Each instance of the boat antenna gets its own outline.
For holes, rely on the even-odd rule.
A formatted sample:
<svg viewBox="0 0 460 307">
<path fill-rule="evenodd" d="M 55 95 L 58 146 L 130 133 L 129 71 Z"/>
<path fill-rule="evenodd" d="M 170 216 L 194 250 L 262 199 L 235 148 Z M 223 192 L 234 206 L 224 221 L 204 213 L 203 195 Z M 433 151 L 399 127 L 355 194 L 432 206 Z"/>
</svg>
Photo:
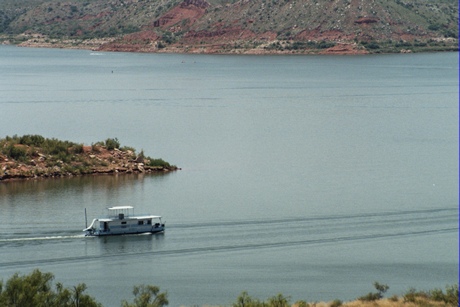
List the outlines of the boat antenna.
<svg viewBox="0 0 460 307">
<path fill-rule="evenodd" d="M 86 207 L 84 211 L 85 211 L 85 228 L 87 228 L 87 216 Z"/>
</svg>

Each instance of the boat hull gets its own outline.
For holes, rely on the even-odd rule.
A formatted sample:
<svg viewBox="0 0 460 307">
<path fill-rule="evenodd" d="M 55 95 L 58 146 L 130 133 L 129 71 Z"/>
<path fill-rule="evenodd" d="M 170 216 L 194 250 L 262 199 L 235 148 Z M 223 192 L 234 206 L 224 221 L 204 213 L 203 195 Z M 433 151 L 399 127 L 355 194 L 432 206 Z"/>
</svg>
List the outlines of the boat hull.
<svg viewBox="0 0 460 307">
<path fill-rule="evenodd" d="M 150 229 L 149 231 L 132 229 L 114 231 L 110 230 L 106 231 L 102 230 L 87 230 L 86 236 L 117 236 L 122 235 L 139 234 L 152 233 L 150 234 L 164 233 L 165 229 L 164 225 L 159 227 Z"/>
</svg>

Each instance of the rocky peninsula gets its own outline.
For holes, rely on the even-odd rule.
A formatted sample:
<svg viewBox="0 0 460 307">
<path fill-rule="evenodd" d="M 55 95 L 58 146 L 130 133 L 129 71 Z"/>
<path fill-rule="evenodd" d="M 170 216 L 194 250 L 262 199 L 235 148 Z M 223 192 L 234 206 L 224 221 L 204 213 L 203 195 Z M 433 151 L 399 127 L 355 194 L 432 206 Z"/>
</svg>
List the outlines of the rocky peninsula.
<svg viewBox="0 0 460 307">
<path fill-rule="evenodd" d="M 113 174 L 148 173 L 166 173 L 180 169 L 161 159 L 155 159 L 145 155 L 142 150 L 139 154 L 134 148 L 125 146 L 121 148 L 119 140 L 110 138 L 102 142 L 97 142 L 91 145 L 85 145 L 72 142 L 46 138 L 39 135 L 7 136 L 0 140 L 0 182 L 10 180 L 65 177 L 84 175 Z"/>
</svg>

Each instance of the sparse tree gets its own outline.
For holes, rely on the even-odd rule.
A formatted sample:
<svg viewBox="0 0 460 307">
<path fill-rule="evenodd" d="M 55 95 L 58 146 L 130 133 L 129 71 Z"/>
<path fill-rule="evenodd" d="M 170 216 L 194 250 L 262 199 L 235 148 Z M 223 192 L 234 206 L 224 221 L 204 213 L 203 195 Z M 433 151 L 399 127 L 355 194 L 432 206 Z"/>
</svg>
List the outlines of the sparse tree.
<svg viewBox="0 0 460 307">
<path fill-rule="evenodd" d="M 159 287 L 151 285 L 139 285 L 134 287 L 133 292 L 135 297 L 133 303 L 129 303 L 123 299 L 122 303 L 122 307 L 160 307 L 167 306 L 169 303 L 167 297 L 167 292 L 160 293 Z"/>
<path fill-rule="evenodd" d="M 238 296 L 237 301 L 237 302 L 233 304 L 233 307 L 247 307 L 252 305 L 253 300 L 248 294 L 248 292 L 244 291 Z"/>
<path fill-rule="evenodd" d="M 56 283 L 56 292 L 52 288 L 52 281 L 55 276 L 51 273 L 43 273 L 37 269 L 28 275 L 20 276 L 17 272 L 6 282 L 5 286 L 0 285 L 0 306 L 9 307 L 96 307 L 102 307 L 102 304 L 96 302 L 93 298 L 83 293 L 86 289 L 86 284 L 79 284 L 72 290 L 63 287 L 61 283 Z"/>
<path fill-rule="evenodd" d="M 268 302 L 271 307 L 288 307 L 289 305 L 289 298 L 282 295 L 283 294 L 279 294 L 270 298 L 269 298 Z"/>
<path fill-rule="evenodd" d="M 105 146 L 106 146 L 108 150 L 112 150 L 116 148 L 118 149 L 120 147 L 120 143 L 117 138 L 107 138 L 105 142 Z"/>
<path fill-rule="evenodd" d="M 384 293 L 389 289 L 389 286 L 384 284 L 381 284 L 377 282 L 374 282 L 374 288 L 379 292 L 371 292 L 364 296 L 359 297 L 358 299 L 362 301 L 375 301 L 380 299 L 383 298 Z"/>
</svg>

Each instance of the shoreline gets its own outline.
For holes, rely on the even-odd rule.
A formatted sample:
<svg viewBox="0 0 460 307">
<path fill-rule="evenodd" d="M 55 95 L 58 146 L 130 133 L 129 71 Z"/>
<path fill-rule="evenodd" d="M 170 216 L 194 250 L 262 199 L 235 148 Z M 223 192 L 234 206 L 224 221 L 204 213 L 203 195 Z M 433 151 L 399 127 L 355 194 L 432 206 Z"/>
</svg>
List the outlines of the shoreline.
<svg viewBox="0 0 460 307">
<path fill-rule="evenodd" d="M 62 178 L 68 178 L 88 176 L 116 176 L 121 175 L 142 174 L 161 175 L 165 175 L 177 170 L 181 170 L 181 168 L 171 169 L 160 168 L 156 169 L 152 168 L 148 168 L 143 171 L 136 170 L 126 171 L 113 170 L 105 171 L 95 171 L 91 173 L 79 174 L 74 174 L 70 173 L 64 174 L 33 175 L 25 175 L 21 174 L 9 176 L 0 176 L 0 184 L 3 183 L 24 181 L 39 180 L 53 179 Z"/>
<path fill-rule="evenodd" d="M 231 46 L 231 42 L 225 43 L 203 44 L 199 45 L 191 44 L 187 45 L 181 44 L 173 44 L 159 48 L 156 41 L 149 41 L 141 45 L 134 44 L 122 37 L 113 37 L 82 39 L 52 39 L 40 34 L 32 34 L 28 35 L 21 35 L 14 37 L 4 35 L 0 35 L 0 44 L 20 47 L 35 48 L 69 49 L 82 50 L 88 50 L 96 52 L 119 52 L 173 54 L 193 54 L 214 55 L 218 54 L 227 55 L 358 55 L 381 54 L 410 53 L 449 52 L 458 52 L 459 48 L 458 41 L 448 38 L 436 41 L 429 46 L 409 46 L 397 47 L 397 45 L 383 45 L 378 49 L 369 49 L 355 42 L 342 41 L 338 42 L 332 42 L 333 45 L 327 48 L 297 48 L 294 41 L 279 41 L 277 40 L 265 42 L 254 41 L 254 47 L 250 48 L 236 48 Z"/>
</svg>

